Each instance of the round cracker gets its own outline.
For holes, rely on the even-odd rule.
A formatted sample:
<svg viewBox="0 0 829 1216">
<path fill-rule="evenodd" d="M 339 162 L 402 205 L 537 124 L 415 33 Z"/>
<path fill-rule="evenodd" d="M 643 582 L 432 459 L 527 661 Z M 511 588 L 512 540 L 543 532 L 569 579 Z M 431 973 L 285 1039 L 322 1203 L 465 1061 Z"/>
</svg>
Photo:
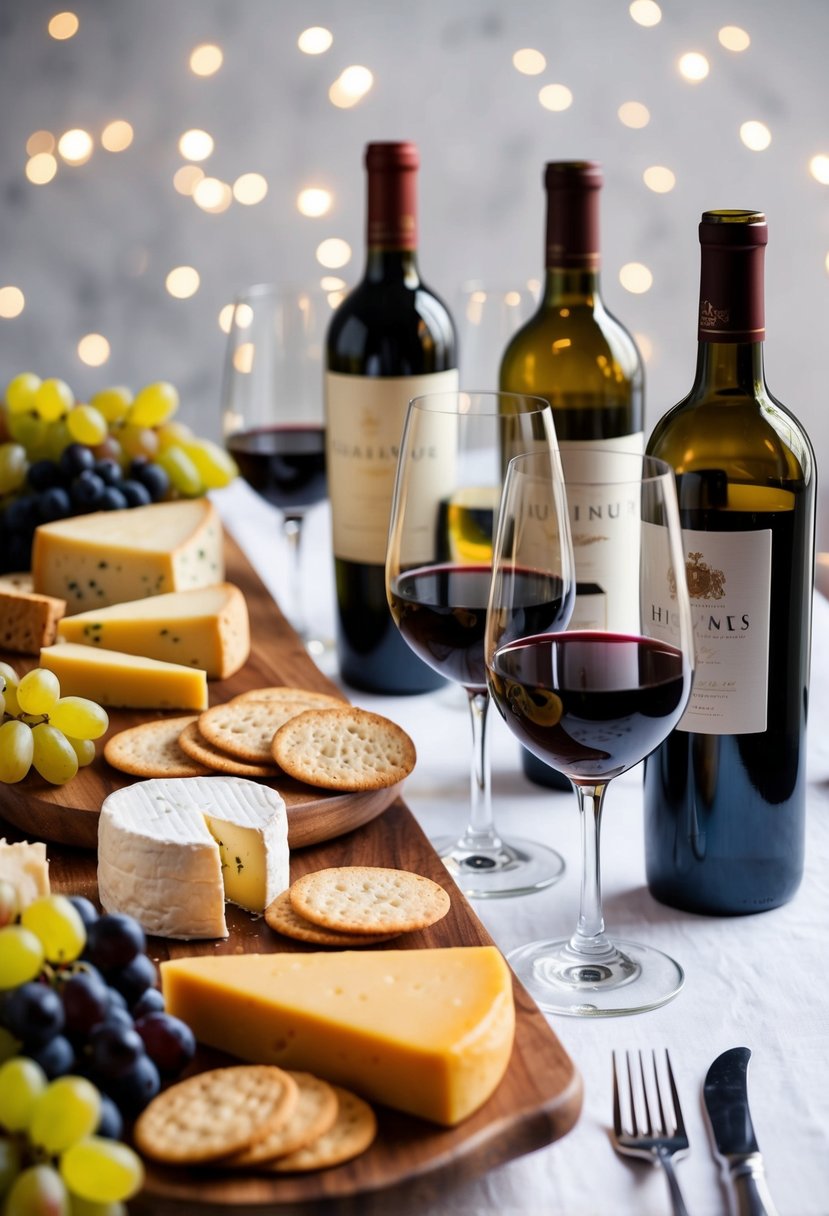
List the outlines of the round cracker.
<svg viewBox="0 0 829 1216">
<path fill-rule="evenodd" d="M 337 1118 L 330 1129 L 308 1145 L 273 1162 L 268 1169 L 278 1173 L 301 1172 L 330 1167 L 352 1159 L 366 1150 L 377 1136 L 377 1121 L 373 1110 L 364 1100 L 338 1086 L 333 1086 L 338 1102 Z"/>
<path fill-rule="evenodd" d="M 287 888 L 264 910 L 264 917 L 270 929 L 292 939 L 322 945 L 349 948 L 378 944 L 395 938 L 396 933 L 386 933 L 382 934 L 366 933 L 357 934 L 341 932 L 323 927 L 300 916 L 293 907 L 290 900 L 290 892 Z"/>
<path fill-rule="evenodd" d="M 263 1065 L 243 1065 L 208 1071 L 191 1076 L 157 1095 L 139 1116 L 134 1129 L 134 1140 L 140 1152 L 161 1162 L 179 1164 L 212 1161 L 246 1149 L 289 1120 L 298 1103 L 299 1091 L 296 1081 L 280 1068 Z"/>
<path fill-rule="evenodd" d="M 272 702 L 251 700 L 244 702 L 229 702 L 215 706 L 203 712 L 198 719 L 199 733 L 210 743 L 234 757 L 257 764 L 273 763 L 271 744 L 275 731 L 293 717 L 307 709 L 307 704 L 301 700 Z"/>
<path fill-rule="evenodd" d="M 348 703 L 345 698 L 310 690 L 285 686 L 275 686 L 249 690 L 232 698 L 232 703 L 242 703 L 252 700 L 271 702 L 298 701 L 306 701 L 306 708 L 341 707 Z"/>
<path fill-rule="evenodd" d="M 257 764 L 244 761 L 229 755 L 205 739 L 200 733 L 197 719 L 193 719 L 179 735 L 178 742 L 182 751 L 192 759 L 217 772 L 248 777 L 274 777 L 280 772 L 275 764 Z"/>
<path fill-rule="evenodd" d="M 248 1148 L 221 1163 L 225 1167 L 236 1169 L 259 1165 L 267 1168 L 275 1159 L 297 1151 L 306 1146 L 332 1128 L 337 1118 L 338 1100 L 333 1086 L 309 1073 L 289 1071 L 298 1088 L 298 1102 L 290 1119 Z"/>
<path fill-rule="evenodd" d="M 307 874 L 296 880 L 289 889 L 290 903 L 298 915 L 325 928 L 351 933 L 400 933 L 425 928 L 441 919 L 449 911 L 451 900 L 445 889 L 427 877 L 407 871 L 382 867 L 332 867 Z"/>
<path fill-rule="evenodd" d="M 133 775 L 150 778 L 202 776 L 210 774 L 212 770 L 184 753 L 178 745 L 179 735 L 188 725 L 197 721 L 194 716 L 161 719 L 128 728 L 107 739 L 104 749 L 104 756 L 109 764 L 123 772 Z"/>
<path fill-rule="evenodd" d="M 345 791 L 366 791 L 386 788 L 402 781 L 414 768 L 416 757 L 414 744 L 406 732 L 394 722 L 380 715 L 351 706 L 338 709 L 308 710 L 292 717 L 277 729 L 273 737 L 271 756 L 287 774 L 305 782 L 322 788 Z"/>
</svg>

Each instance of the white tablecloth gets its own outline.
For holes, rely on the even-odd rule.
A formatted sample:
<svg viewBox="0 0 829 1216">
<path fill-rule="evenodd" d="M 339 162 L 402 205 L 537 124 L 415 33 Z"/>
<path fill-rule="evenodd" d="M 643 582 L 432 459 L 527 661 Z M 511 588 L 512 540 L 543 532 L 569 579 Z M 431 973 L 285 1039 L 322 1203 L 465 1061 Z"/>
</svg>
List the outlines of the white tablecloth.
<svg viewBox="0 0 829 1216">
<path fill-rule="evenodd" d="M 829 1216 L 829 738 L 829 601 L 815 597 L 808 767 L 809 774 L 806 871 L 798 896 L 783 908 L 747 918 L 694 917 L 653 901 L 645 885 L 640 768 L 616 780 L 608 793 L 602 836 L 604 909 L 609 933 L 644 941 L 678 958 L 687 973 L 685 987 L 672 1003 L 649 1013 L 613 1019 L 549 1018 L 556 1033 L 584 1078 L 585 1099 L 580 1121 L 564 1139 L 455 1188 L 441 1188 L 440 1197 L 426 1202 L 404 1194 L 376 1205 L 377 1212 L 473 1216 L 661 1216 L 670 1210 L 664 1177 L 649 1165 L 619 1158 L 611 1146 L 611 1049 L 670 1048 L 692 1150 L 677 1170 L 691 1216 L 719 1216 L 729 1210 L 704 1121 L 700 1090 L 708 1065 L 720 1052 L 737 1045 L 750 1047 L 749 1092 L 755 1128 L 780 1216 Z M 517 743 L 493 711 L 491 733 L 495 814 L 504 835 L 518 834 L 551 844 L 567 858 L 564 880 L 548 890 L 524 897 L 476 902 L 475 909 L 503 951 L 539 937 L 568 936 L 576 922 L 579 882 L 579 828 L 574 795 L 543 790 L 522 777 Z M 430 835 L 462 830 L 468 804 L 470 727 L 463 693 L 449 689 L 421 697 L 381 698 L 347 690 L 352 702 L 391 716 L 410 733 L 417 747 L 418 765 L 406 784 L 405 800 Z M 278 600 L 288 561 L 275 516 L 240 482 L 216 497 L 224 519 Z M 309 516 L 304 580 L 312 626 L 330 635 L 334 613 L 327 507 L 319 507 Z M 336 661 L 330 652 L 319 665 L 336 679 Z M 357 1211 L 376 1210 L 366 1202 Z"/>
</svg>

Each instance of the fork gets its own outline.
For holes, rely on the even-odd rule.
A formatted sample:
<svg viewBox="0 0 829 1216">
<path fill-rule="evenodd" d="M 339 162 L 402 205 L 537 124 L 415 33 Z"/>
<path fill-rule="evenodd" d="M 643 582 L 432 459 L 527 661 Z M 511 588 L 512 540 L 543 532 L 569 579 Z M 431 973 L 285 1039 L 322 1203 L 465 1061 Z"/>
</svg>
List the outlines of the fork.
<svg viewBox="0 0 829 1216">
<path fill-rule="evenodd" d="M 689 1145 L 669 1055 L 666 1049 L 665 1056 L 673 1119 L 672 1126 L 668 1126 L 657 1067 L 656 1051 L 652 1052 L 653 1081 L 658 1105 L 659 1123 L 655 1127 L 651 1102 L 649 1098 L 642 1052 L 638 1051 L 638 1068 L 646 1123 L 642 1125 L 637 1116 L 634 1088 L 634 1069 L 630 1052 L 626 1052 L 627 1096 L 631 1130 L 625 1130 L 622 1111 L 619 1076 L 621 1070 L 617 1065 L 617 1054 L 613 1051 L 613 1099 L 614 1145 L 620 1153 L 649 1160 L 655 1165 L 661 1164 L 667 1176 L 674 1216 L 689 1216 L 677 1181 L 672 1158 L 686 1155 Z"/>
</svg>

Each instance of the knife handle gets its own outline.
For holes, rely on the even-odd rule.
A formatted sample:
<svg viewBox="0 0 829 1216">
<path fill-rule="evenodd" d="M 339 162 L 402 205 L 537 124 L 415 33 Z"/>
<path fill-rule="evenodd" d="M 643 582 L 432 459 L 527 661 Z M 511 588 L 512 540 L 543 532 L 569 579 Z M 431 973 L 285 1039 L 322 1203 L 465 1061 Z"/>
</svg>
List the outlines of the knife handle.
<svg viewBox="0 0 829 1216">
<path fill-rule="evenodd" d="M 733 1185 L 733 1190 L 736 1206 L 736 1216 L 779 1216 L 771 1196 L 766 1180 L 761 1154 L 751 1154 L 736 1162 L 729 1164 L 729 1177 Z"/>
</svg>

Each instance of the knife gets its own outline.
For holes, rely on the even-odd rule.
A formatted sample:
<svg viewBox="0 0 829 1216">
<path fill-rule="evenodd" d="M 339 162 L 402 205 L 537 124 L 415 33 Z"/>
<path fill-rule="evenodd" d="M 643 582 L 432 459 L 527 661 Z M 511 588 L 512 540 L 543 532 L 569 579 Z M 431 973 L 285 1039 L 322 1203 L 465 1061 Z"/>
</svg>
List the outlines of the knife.
<svg viewBox="0 0 829 1216">
<path fill-rule="evenodd" d="M 736 1047 L 720 1055 L 709 1068 L 703 1087 L 704 1102 L 724 1176 L 729 1186 L 734 1216 L 778 1216 L 766 1182 L 763 1160 L 756 1139 L 749 1110 L 747 1090 L 747 1066 L 752 1053 L 747 1047 Z"/>
</svg>

